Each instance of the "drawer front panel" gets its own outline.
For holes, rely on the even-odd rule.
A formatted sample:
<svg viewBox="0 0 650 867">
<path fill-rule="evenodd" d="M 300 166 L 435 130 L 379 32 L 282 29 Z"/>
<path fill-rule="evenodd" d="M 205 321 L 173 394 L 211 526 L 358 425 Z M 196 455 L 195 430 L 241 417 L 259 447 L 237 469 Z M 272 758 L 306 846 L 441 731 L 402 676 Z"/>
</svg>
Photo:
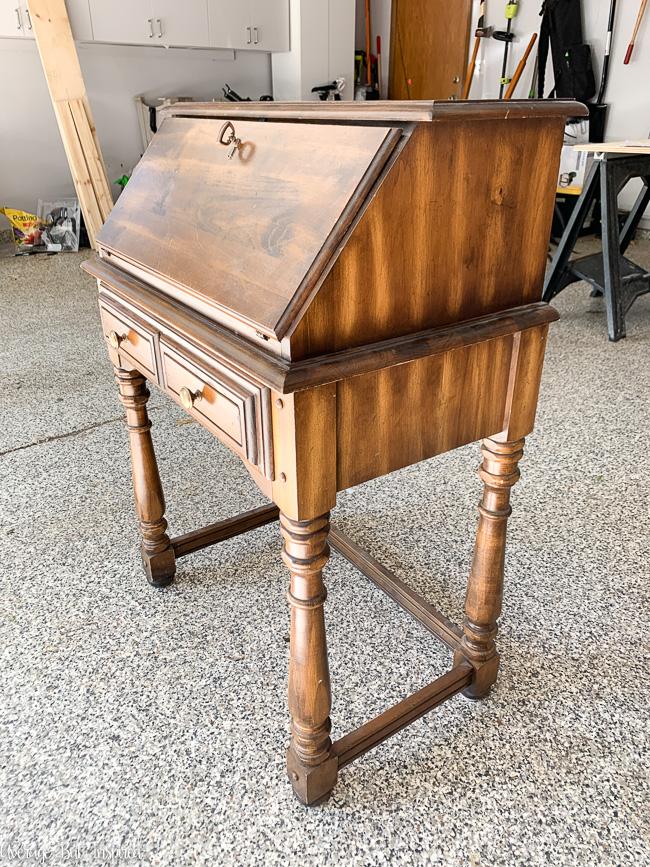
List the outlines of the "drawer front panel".
<svg viewBox="0 0 650 867">
<path fill-rule="evenodd" d="M 136 367 L 146 374 L 148 378 L 158 380 L 154 336 L 140 320 L 130 314 L 113 308 L 101 300 L 100 305 L 100 312 L 104 336 L 111 349 L 117 352 L 122 366 L 127 367 L 129 361 L 134 363 Z"/>
<path fill-rule="evenodd" d="M 258 462 L 258 433 L 256 403 L 256 389 L 252 386 L 248 388 L 235 380 L 225 369 L 209 368 L 163 341 L 160 346 L 165 387 L 184 407 L 191 414 L 218 436 L 238 454 L 254 464 Z M 191 398 L 191 406 L 186 405 Z"/>
</svg>

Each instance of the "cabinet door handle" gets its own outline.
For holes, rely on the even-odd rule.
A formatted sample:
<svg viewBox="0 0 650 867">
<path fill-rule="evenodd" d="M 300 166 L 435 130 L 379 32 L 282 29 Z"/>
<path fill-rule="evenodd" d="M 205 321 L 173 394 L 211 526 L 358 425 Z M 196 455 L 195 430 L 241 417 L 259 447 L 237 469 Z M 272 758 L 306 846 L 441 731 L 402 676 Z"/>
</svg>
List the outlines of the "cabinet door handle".
<svg viewBox="0 0 650 867">
<path fill-rule="evenodd" d="M 256 25 L 253 29 L 254 39 L 254 44 L 258 45 L 259 41 L 259 30 L 257 26 Z"/>
<path fill-rule="evenodd" d="M 17 29 L 20 30 L 22 29 L 22 22 L 20 14 L 20 9 L 16 6 L 15 10 L 17 21 Z"/>
<path fill-rule="evenodd" d="M 247 40 L 247 44 L 251 45 L 252 40 L 251 31 L 252 29 L 249 25 L 246 29 L 248 37 Z"/>
<path fill-rule="evenodd" d="M 163 31 L 162 22 L 161 18 L 157 18 L 158 30 L 158 38 L 162 38 L 163 36 Z"/>
<path fill-rule="evenodd" d="M 153 24 L 153 20 L 154 19 L 151 18 L 147 19 L 149 26 L 149 38 L 153 38 L 155 34 L 154 33 Z"/>
<path fill-rule="evenodd" d="M 31 18 L 29 10 L 26 7 L 25 12 L 27 19 L 27 26 L 30 31 L 33 29 L 32 26 Z"/>
</svg>

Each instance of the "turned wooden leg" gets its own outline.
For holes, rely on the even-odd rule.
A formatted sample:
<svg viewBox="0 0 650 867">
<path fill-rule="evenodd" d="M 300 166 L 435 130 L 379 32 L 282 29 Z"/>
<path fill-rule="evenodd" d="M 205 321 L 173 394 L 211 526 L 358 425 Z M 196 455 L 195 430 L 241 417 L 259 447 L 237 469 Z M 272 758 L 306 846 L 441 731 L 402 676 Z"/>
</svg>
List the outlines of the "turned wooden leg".
<svg viewBox="0 0 650 867">
<path fill-rule="evenodd" d="M 524 439 L 511 442 L 500 442 L 493 439 L 485 439 L 481 447 L 483 459 L 479 474 L 484 484 L 483 498 L 479 506 L 479 522 L 471 570 L 468 582 L 465 606 L 464 634 L 455 660 L 465 657 L 474 667 L 476 672 L 472 683 L 463 694 L 472 699 L 482 698 L 488 694 L 497 677 L 499 658 L 495 643 L 497 620 L 501 612 L 507 519 L 511 513 L 510 490 L 519 478 L 518 463 L 523 454 Z"/>
<path fill-rule="evenodd" d="M 147 580 L 155 587 L 167 586 L 172 582 L 175 572 L 175 555 L 166 531 L 167 523 L 164 517 L 165 503 L 150 431 L 151 426 L 146 407 L 149 396 L 145 378 L 137 371 L 115 368 L 121 401 L 125 407 L 127 426 L 129 434 L 133 485 L 142 538 L 141 552 Z"/>
<path fill-rule="evenodd" d="M 292 719 L 290 744 L 287 754 L 287 771 L 295 793 L 304 804 L 313 804 L 325 799 L 335 785 L 337 775 L 338 759 L 331 755 L 330 722 L 331 695 L 323 608 L 327 593 L 322 580 L 322 571 L 329 558 L 328 534 L 329 530 L 329 513 L 313 520 L 301 522 L 294 521 L 280 513 L 281 532 L 284 538 L 283 559 L 291 574 L 289 595 L 291 619 L 288 702 Z"/>
</svg>

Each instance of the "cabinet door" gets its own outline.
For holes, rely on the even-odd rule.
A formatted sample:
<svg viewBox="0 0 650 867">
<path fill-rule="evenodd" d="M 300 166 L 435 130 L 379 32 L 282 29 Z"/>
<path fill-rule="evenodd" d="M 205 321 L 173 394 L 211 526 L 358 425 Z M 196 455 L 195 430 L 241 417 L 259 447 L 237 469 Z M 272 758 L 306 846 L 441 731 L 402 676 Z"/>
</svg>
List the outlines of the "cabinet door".
<svg viewBox="0 0 650 867">
<path fill-rule="evenodd" d="M 152 0 L 91 0 L 90 6 L 93 32 L 95 41 L 122 44 L 135 44 L 150 45 L 158 41 L 154 29 L 154 17 Z"/>
<path fill-rule="evenodd" d="M 66 0 L 66 6 L 71 27 L 74 39 L 78 41 L 93 41 L 93 35 L 90 14 L 89 0 Z"/>
<path fill-rule="evenodd" d="M 184 0 L 180 2 L 176 0 L 153 0 L 156 37 L 153 42 L 182 47 L 209 47 L 208 9 L 206 0 Z"/>
<path fill-rule="evenodd" d="M 253 48 L 250 4 L 250 0 L 208 0 L 209 29 L 210 43 L 211 47 L 238 49 Z"/>
<path fill-rule="evenodd" d="M 23 37 L 25 33 L 27 22 L 19 0 L 0 0 L 0 37 Z"/>
<path fill-rule="evenodd" d="M 251 0 L 251 22 L 253 30 L 253 48 L 267 52 L 288 51 L 290 46 L 289 31 L 289 0 Z"/>
<path fill-rule="evenodd" d="M 30 12 L 28 6 L 27 0 L 21 0 L 20 5 L 20 12 L 23 25 L 23 36 L 28 38 L 35 39 L 34 31 Z"/>
</svg>

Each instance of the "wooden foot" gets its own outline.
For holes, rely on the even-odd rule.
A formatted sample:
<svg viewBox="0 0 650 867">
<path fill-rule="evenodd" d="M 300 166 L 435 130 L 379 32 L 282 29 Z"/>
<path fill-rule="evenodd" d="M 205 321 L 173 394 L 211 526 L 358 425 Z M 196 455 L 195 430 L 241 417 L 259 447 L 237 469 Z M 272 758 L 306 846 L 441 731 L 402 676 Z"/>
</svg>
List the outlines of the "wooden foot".
<svg viewBox="0 0 650 867">
<path fill-rule="evenodd" d="M 294 521 L 280 513 L 281 530 L 284 540 L 283 559 L 291 573 L 289 596 L 291 614 L 291 628 L 288 699 L 292 719 L 291 740 L 287 755 L 287 771 L 296 796 L 302 803 L 310 805 L 323 801 L 333 789 L 337 778 L 338 760 L 331 752 L 330 723 L 331 694 L 323 607 L 327 594 L 322 579 L 322 571 L 329 558 L 328 534 L 329 530 L 329 513 L 310 521 Z"/>
<path fill-rule="evenodd" d="M 479 474 L 484 484 L 483 498 L 478 508 L 480 517 L 471 570 L 467 588 L 463 636 L 455 656 L 456 665 L 464 658 L 476 669 L 472 684 L 462 693 L 468 698 L 479 699 L 486 696 L 496 680 L 499 664 L 495 641 L 497 630 L 497 620 L 501 612 L 507 519 L 511 513 L 510 491 L 519 478 L 518 462 L 523 455 L 524 439 L 511 442 L 500 442 L 494 439 L 485 439 L 481 447 L 483 459 Z"/>
<path fill-rule="evenodd" d="M 171 584 L 175 573 L 175 555 L 167 531 L 167 523 L 164 517 L 165 503 L 150 432 L 151 426 L 146 407 L 149 396 L 145 378 L 137 371 L 115 368 L 121 401 L 125 408 L 131 455 L 133 485 L 142 538 L 141 553 L 147 579 L 153 586 L 162 587 Z"/>
</svg>

